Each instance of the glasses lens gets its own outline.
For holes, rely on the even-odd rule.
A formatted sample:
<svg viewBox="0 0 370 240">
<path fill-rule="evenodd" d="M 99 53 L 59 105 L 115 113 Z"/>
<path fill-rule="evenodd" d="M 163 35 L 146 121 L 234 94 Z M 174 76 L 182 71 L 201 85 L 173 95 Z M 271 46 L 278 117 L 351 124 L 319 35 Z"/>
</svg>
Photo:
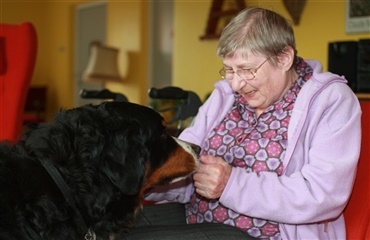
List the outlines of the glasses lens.
<svg viewBox="0 0 370 240">
<path fill-rule="evenodd" d="M 253 73 L 248 69 L 241 69 L 237 71 L 237 73 L 241 79 L 248 80 L 253 79 L 254 77 Z"/>
</svg>

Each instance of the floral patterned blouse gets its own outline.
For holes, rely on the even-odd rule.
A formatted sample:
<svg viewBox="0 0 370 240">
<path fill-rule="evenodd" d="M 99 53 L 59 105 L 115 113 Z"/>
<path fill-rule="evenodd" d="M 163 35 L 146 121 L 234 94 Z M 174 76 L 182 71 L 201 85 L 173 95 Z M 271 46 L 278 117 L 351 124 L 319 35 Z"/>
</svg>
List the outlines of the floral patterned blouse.
<svg viewBox="0 0 370 240">
<path fill-rule="evenodd" d="M 254 109 L 247 104 L 246 100 L 237 93 L 235 93 L 235 102 L 223 120 L 211 133 L 205 145 L 203 154 L 221 157 L 234 167 L 244 168 L 246 172 L 253 172 L 258 173 L 262 171 L 276 172 L 277 175 L 281 175 L 284 167 L 282 163 L 287 145 L 287 134 L 288 126 L 296 98 L 302 86 L 312 76 L 312 68 L 301 58 L 297 58 L 296 72 L 300 75 L 295 83 L 284 96 L 267 109 L 258 118 L 255 114 Z M 194 192 L 191 198 L 190 203 L 186 205 L 187 222 L 192 223 L 213 222 L 222 223 L 237 227 L 248 232 L 251 236 L 263 239 L 280 239 L 280 235 L 278 223 L 271 221 L 243 215 L 225 207 L 217 199 L 213 200 L 207 199 Z"/>
</svg>

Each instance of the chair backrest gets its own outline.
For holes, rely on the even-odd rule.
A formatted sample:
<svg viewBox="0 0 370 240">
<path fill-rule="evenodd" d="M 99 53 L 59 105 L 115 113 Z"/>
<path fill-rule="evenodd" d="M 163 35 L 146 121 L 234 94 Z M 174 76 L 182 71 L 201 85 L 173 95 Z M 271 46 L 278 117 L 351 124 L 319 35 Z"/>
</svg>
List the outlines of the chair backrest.
<svg viewBox="0 0 370 240">
<path fill-rule="evenodd" d="M 32 23 L 28 22 L 25 22 L 19 25 L 14 25 L 1 23 L 0 26 L 0 141 L 6 140 L 15 143 L 19 138 L 22 132 L 23 116 L 26 99 L 32 76 L 36 60 L 37 50 L 37 36 L 36 31 Z"/>
<path fill-rule="evenodd" d="M 105 100 L 110 99 L 115 101 L 128 102 L 128 98 L 123 94 L 122 93 L 112 92 L 108 89 L 96 90 L 91 90 L 81 89 L 79 93 L 81 98 L 86 99 L 96 99 Z"/>
<path fill-rule="evenodd" d="M 370 128 L 369 124 L 370 116 L 370 102 L 363 102 L 361 105 L 363 111 L 362 120 L 362 140 L 361 153 L 358 165 L 356 178 L 351 196 L 344 212 L 344 216 L 346 225 L 347 239 L 350 240 L 361 240 L 370 239 L 370 148 L 369 150 L 370 142 Z"/>
</svg>

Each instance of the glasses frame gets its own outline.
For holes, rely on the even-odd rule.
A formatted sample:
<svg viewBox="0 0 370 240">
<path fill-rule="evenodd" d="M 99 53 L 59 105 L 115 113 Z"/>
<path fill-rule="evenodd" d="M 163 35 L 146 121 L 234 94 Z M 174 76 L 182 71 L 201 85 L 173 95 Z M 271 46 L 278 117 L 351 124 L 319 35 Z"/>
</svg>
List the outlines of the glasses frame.
<svg viewBox="0 0 370 240">
<path fill-rule="evenodd" d="M 224 67 L 219 70 L 219 73 L 223 79 L 227 79 L 230 80 L 234 78 L 234 74 L 236 73 L 241 79 L 246 80 L 252 80 L 256 77 L 257 71 L 272 57 L 269 57 L 265 59 L 260 65 L 255 68 L 243 69 L 245 68 L 239 69 L 236 72 L 232 70 L 224 68 Z M 240 75 L 240 71 L 249 71 L 252 75 L 252 77 L 250 78 L 244 78 Z M 233 73 L 233 77 L 231 78 L 226 78 L 226 71 L 230 71 L 229 74 Z"/>
</svg>

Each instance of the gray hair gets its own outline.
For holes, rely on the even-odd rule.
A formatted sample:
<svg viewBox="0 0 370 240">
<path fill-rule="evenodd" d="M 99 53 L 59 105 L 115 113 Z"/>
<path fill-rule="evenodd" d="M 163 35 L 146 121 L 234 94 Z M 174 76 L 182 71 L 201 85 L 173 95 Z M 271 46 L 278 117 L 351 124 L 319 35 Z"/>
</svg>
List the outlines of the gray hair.
<svg viewBox="0 0 370 240">
<path fill-rule="evenodd" d="M 297 53 L 293 29 L 289 21 L 282 16 L 270 10 L 256 7 L 243 9 L 237 16 L 233 18 L 223 30 L 217 47 L 217 55 L 222 58 L 233 55 L 237 51 L 246 56 L 248 50 L 255 54 L 261 54 L 267 57 L 272 57 L 276 61 L 275 57 L 282 53 L 290 46 L 294 51 L 295 58 Z"/>
</svg>

